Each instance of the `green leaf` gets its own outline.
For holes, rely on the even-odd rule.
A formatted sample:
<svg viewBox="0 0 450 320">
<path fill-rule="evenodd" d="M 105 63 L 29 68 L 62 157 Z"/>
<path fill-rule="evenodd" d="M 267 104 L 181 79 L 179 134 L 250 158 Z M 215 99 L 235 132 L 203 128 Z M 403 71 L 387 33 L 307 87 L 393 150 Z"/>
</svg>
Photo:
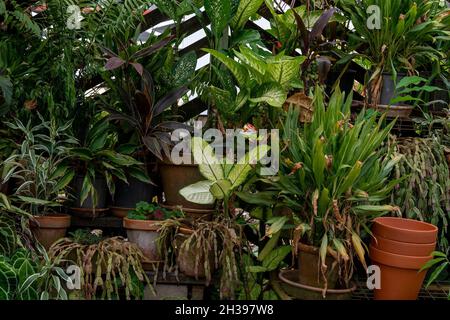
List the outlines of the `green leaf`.
<svg viewBox="0 0 450 320">
<path fill-rule="evenodd" d="M 71 170 L 72 171 L 67 172 L 58 182 L 55 186 L 54 189 L 58 191 L 63 190 L 73 179 L 75 175 L 75 171 Z"/>
<path fill-rule="evenodd" d="M 192 51 L 182 56 L 180 60 L 177 63 L 173 72 L 173 77 L 172 75 L 174 81 L 171 85 L 174 87 L 180 87 L 184 85 L 189 82 L 193 75 L 197 64 L 197 58 L 196 53 Z"/>
<path fill-rule="evenodd" d="M 281 234 L 281 232 L 279 231 L 273 234 L 273 235 L 260 252 L 258 256 L 258 260 L 261 261 L 263 261 L 272 251 L 276 246 L 278 243 L 279 238 Z"/>
<path fill-rule="evenodd" d="M 301 64 L 306 58 L 302 56 L 298 57 L 281 56 L 273 57 L 273 58 L 267 62 L 267 70 L 275 82 L 279 83 L 282 87 L 286 87 L 295 79 L 299 77 L 300 68 Z"/>
<path fill-rule="evenodd" d="M 213 204 L 215 200 L 214 196 L 210 193 L 210 188 L 213 182 L 204 180 L 206 181 L 200 181 L 183 188 L 179 192 L 185 199 L 191 202 L 199 204 Z"/>
<path fill-rule="evenodd" d="M 269 272 L 270 271 L 277 269 L 279 265 L 284 259 L 291 251 L 291 246 L 287 245 L 286 246 L 282 246 L 272 251 L 263 261 L 262 266 L 266 268 Z"/>
<path fill-rule="evenodd" d="M 214 182 L 218 180 L 224 179 L 224 174 L 222 166 L 217 158 L 214 153 L 214 150 L 206 141 L 199 137 L 193 137 L 191 140 L 191 149 L 195 162 L 199 164 L 199 169 L 203 176 L 207 179 Z"/>
<path fill-rule="evenodd" d="M 238 8 L 231 22 L 231 25 L 234 30 L 238 30 L 243 28 L 248 21 L 250 17 L 257 13 L 258 10 L 264 1 L 265 0 L 240 0 Z"/>
<path fill-rule="evenodd" d="M 450 265 L 450 263 L 449 262 L 445 262 L 435 269 L 433 273 L 431 275 L 426 285 L 426 287 L 427 287 L 436 280 L 439 275 L 444 271 L 446 267 Z"/>
<path fill-rule="evenodd" d="M 272 224 L 271 225 L 267 231 L 265 236 L 270 236 L 280 231 L 286 223 L 288 220 L 289 219 L 285 216 L 280 216 L 282 217 L 275 217 L 266 222 L 270 224 Z"/>
<path fill-rule="evenodd" d="M 269 270 L 265 267 L 261 266 L 247 266 L 247 272 L 255 273 L 259 273 L 266 272 Z"/>
<path fill-rule="evenodd" d="M 211 22 L 211 26 L 212 31 L 216 38 L 221 38 L 223 32 L 227 26 L 229 21 L 231 17 L 231 2 L 228 0 L 204 0 L 204 5 L 206 13 L 209 18 Z"/>
<path fill-rule="evenodd" d="M 269 82 L 259 86 L 257 92 L 255 93 L 256 97 L 250 98 L 249 100 L 254 103 L 264 102 L 274 107 L 282 107 L 285 102 L 287 98 L 287 93 L 279 83 L 273 82 Z"/>
<path fill-rule="evenodd" d="M 220 200 L 225 198 L 228 197 L 232 186 L 230 181 L 226 179 L 222 179 L 215 182 L 211 185 L 210 190 L 211 193 L 215 198 Z"/>
<path fill-rule="evenodd" d="M 236 79 L 240 87 L 246 87 L 248 84 L 249 78 L 249 74 L 247 70 L 241 64 L 234 60 L 228 57 L 224 54 L 215 50 L 211 49 L 201 49 L 204 51 L 210 54 L 221 62 L 229 69 Z"/>
<path fill-rule="evenodd" d="M 396 86 L 397 89 L 402 87 L 406 87 L 412 84 L 416 85 L 422 82 L 426 82 L 427 80 L 421 77 L 417 76 L 408 76 L 410 77 L 405 77 L 400 80 Z"/>
</svg>

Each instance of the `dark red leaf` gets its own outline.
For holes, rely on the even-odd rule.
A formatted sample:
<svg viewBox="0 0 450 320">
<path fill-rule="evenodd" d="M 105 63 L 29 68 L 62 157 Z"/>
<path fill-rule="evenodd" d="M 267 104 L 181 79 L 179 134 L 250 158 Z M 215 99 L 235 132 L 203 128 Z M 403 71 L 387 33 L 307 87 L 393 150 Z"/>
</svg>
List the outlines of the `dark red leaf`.
<svg viewBox="0 0 450 320">
<path fill-rule="evenodd" d="M 145 57 L 155 52 L 166 46 L 169 42 L 173 40 L 175 36 L 172 35 L 151 46 L 140 50 L 133 54 L 131 58 L 132 59 L 134 60 L 140 58 Z"/>
<path fill-rule="evenodd" d="M 316 22 L 313 27 L 310 33 L 309 41 L 311 42 L 312 41 L 321 35 L 323 31 L 327 25 L 329 21 L 334 14 L 336 10 L 335 8 L 331 8 L 322 13 L 322 14 Z"/>
<path fill-rule="evenodd" d="M 179 88 L 174 89 L 170 92 L 164 97 L 159 100 L 154 107 L 154 110 L 153 115 L 156 116 L 160 114 L 169 107 L 173 104 L 177 102 L 181 97 L 185 95 L 188 90 L 188 88 L 184 86 Z"/>
<path fill-rule="evenodd" d="M 139 63 L 131 63 L 131 64 L 141 77 L 142 76 L 143 76 L 144 69 L 142 65 Z"/>
<path fill-rule="evenodd" d="M 124 64 L 125 62 L 125 61 L 118 57 L 112 57 L 111 59 L 110 57 L 105 65 L 105 69 L 110 71 L 118 68 Z"/>
</svg>

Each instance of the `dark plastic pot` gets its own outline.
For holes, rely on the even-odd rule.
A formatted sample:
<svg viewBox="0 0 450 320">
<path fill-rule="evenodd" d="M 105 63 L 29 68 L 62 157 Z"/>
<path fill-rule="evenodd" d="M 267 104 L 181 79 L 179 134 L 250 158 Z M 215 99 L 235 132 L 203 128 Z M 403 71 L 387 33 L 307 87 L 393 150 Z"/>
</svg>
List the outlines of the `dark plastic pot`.
<svg viewBox="0 0 450 320">
<path fill-rule="evenodd" d="M 393 75 L 389 73 L 383 73 L 382 76 L 382 89 L 380 97 L 380 104 L 383 105 L 389 105 L 391 100 L 397 97 L 395 93 L 395 91 L 396 85 L 393 78 Z M 407 75 L 403 74 L 398 74 L 397 77 L 397 83 L 403 78 Z"/>
<path fill-rule="evenodd" d="M 80 199 L 80 198 L 84 177 L 85 176 L 77 176 L 74 181 L 73 186 L 73 193 L 75 197 L 74 207 L 81 208 L 92 209 L 94 206 L 93 200 L 90 195 L 89 195 L 82 205 Z M 97 193 L 97 204 L 96 209 L 103 209 L 107 208 L 107 202 L 108 192 L 106 180 L 103 178 L 97 177 L 93 184 L 95 189 Z"/>
<path fill-rule="evenodd" d="M 387 252 L 401 255 L 414 256 L 430 256 L 433 251 L 434 251 L 436 246 L 436 242 L 431 243 L 427 244 L 422 244 L 402 242 L 388 239 L 375 234 L 371 244 L 374 248 Z"/>
<path fill-rule="evenodd" d="M 154 185 L 145 183 L 131 177 L 127 179 L 130 184 L 127 184 L 121 180 L 117 181 L 115 193 L 114 198 L 114 207 L 129 208 L 134 208 L 138 202 L 145 201 L 151 203 L 154 196 L 157 196 L 159 193 L 159 188 Z"/>
<path fill-rule="evenodd" d="M 356 74 L 355 70 L 348 69 L 342 76 L 340 80 L 339 87 L 341 92 L 345 92 L 346 96 L 348 96 L 353 90 L 354 83 Z M 331 95 L 333 86 L 334 86 L 339 77 L 341 72 L 339 71 L 332 71 L 328 74 L 326 82 L 326 91 L 327 95 Z"/>
<path fill-rule="evenodd" d="M 319 248 L 299 243 L 298 246 L 298 260 L 299 274 L 298 278 L 303 285 L 314 287 L 323 288 L 326 286 L 319 266 Z M 328 268 L 325 275 L 327 282 L 327 288 L 332 289 L 336 288 L 339 276 L 338 275 L 338 266 L 333 256 L 327 255 L 326 262 Z"/>
<path fill-rule="evenodd" d="M 418 272 L 432 257 L 430 256 L 408 256 L 395 254 L 382 251 L 370 246 L 369 254 L 373 264 L 379 266 L 380 270 L 380 280 L 381 289 L 374 289 L 374 296 L 375 300 L 416 300 L 423 282 L 426 275 L 426 271 Z"/>
<path fill-rule="evenodd" d="M 145 220 L 140 220 L 128 219 L 126 216 L 123 220 L 123 225 L 126 230 L 127 228 L 127 236 L 129 241 L 136 244 L 142 251 L 144 255 L 149 261 L 153 262 L 160 261 L 160 256 L 158 252 L 156 239 L 160 236 L 158 230 L 160 226 L 161 221 Z"/>
<path fill-rule="evenodd" d="M 162 181 L 162 185 L 166 202 L 167 205 L 176 206 L 178 205 L 184 208 L 199 209 L 210 209 L 214 208 L 214 205 L 204 205 L 193 203 L 185 199 L 179 192 L 184 187 L 205 179 L 201 174 L 197 164 L 184 164 L 176 165 L 167 160 L 159 163 L 160 174 Z"/>
<path fill-rule="evenodd" d="M 64 214 L 52 214 L 50 215 L 38 216 L 34 216 L 34 221 L 30 221 L 31 229 L 37 240 L 48 250 L 54 242 L 64 237 L 67 229 L 70 225 L 71 219 L 70 215 Z"/>
<path fill-rule="evenodd" d="M 299 270 L 281 270 L 278 275 L 280 280 L 281 288 L 290 296 L 296 299 L 303 300 L 351 300 L 352 294 L 356 289 L 356 285 L 354 285 L 350 288 L 346 289 L 328 289 L 324 292 L 323 288 L 311 286 L 303 284 L 299 276 Z"/>
<path fill-rule="evenodd" d="M 417 244 L 428 244 L 435 243 L 437 239 L 438 228 L 431 224 L 415 220 L 402 218 L 390 217 L 380 217 L 375 219 L 372 227 L 372 231 L 375 236 L 380 236 L 389 240 Z"/>
</svg>

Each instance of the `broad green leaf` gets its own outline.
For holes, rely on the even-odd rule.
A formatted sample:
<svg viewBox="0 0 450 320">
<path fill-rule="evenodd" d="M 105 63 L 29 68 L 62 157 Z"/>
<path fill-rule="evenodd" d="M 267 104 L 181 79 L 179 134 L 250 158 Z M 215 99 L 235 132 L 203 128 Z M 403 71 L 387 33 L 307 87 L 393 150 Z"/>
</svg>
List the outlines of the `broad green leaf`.
<svg viewBox="0 0 450 320">
<path fill-rule="evenodd" d="M 226 66 L 232 73 L 241 87 L 245 87 L 248 85 L 249 77 L 248 71 L 239 63 L 236 61 L 228 57 L 224 54 L 215 50 L 211 49 L 203 49 L 203 52 L 204 51 L 211 54 L 212 56 L 216 58 Z"/>
<path fill-rule="evenodd" d="M 256 103 L 264 102 L 268 104 L 273 107 L 282 107 L 285 102 L 287 98 L 287 93 L 279 83 L 274 82 L 266 83 L 259 87 L 255 94 L 255 96 L 249 99 L 251 102 Z"/>
<path fill-rule="evenodd" d="M 252 17 L 258 10 L 264 1 L 265 0 L 240 0 L 239 3 L 238 9 L 231 22 L 231 25 L 234 30 L 238 30 L 243 28 L 248 21 L 250 17 Z"/>
<path fill-rule="evenodd" d="M 211 193 L 215 198 L 220 200 L 225 198 L 229 196 L 232 186 L 230 181 L 226 179 L 222 179 L 215 182 L 211 185 L 210 190 Z"/>
<path fill-rule="evenodd" d="M 228 0 L 204 0 L 204 4 L 205 10 L 211 22 L 211 27 L 212 31 L 216 38 L 221 38 L 223 32 L 227 26 L 229 21 L 231 18 L 231 2 Z"/>
<path fill-rule="evenodd" d="M 214 150 L 206 141 L 199 137 L 193 137 L 191 140 L 191 151 L 193 155 L 195 162 L 199 164 L 199 169 L 203 176 L 207 179 L 214 182 L 218 180 L 224 179 L 223 167 L 222 166 L 217 158 L 214 153 Z"/>
<path fill-rule="evenodd" d="M 214 196 L 210 193 L 210 188 L 213 182 L 204 180 L 206 181 L 200 181 L 198 182 L 183 188 L 179 192 L 185 199 L 191 202 L 199 204 L 213 204 L 215 200 Z"/>
<path fill-rule="evenodd" d="M 277 269 L 279 265 L 284 259 L 291 251 L 291 246 L 287 245 L 286 246 L 282 246 L 270 252 L 267 257 L 263 260 L 262 266 L 266 268 L 269 272 L 270 271 Z"/>
</svg>

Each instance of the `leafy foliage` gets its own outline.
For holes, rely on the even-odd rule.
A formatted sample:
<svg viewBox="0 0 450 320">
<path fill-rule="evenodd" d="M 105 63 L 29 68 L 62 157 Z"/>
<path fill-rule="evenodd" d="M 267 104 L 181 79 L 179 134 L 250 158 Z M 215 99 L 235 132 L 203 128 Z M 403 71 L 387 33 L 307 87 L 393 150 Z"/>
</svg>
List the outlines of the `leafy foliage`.
<svg viewBox="0 0 450 320">
<path fill-rule="evenodd" d="M 129 211 L 127 216 L 129 219 L 142 220 L 164 220 L 168 219 L 181 217 L 182 215 L 181 211 L 175 210 L 170 210 L 153 203 L 150 203 L 142 201 L 138 203 L 137 202 L 135 210 Z"/>
</svg>

